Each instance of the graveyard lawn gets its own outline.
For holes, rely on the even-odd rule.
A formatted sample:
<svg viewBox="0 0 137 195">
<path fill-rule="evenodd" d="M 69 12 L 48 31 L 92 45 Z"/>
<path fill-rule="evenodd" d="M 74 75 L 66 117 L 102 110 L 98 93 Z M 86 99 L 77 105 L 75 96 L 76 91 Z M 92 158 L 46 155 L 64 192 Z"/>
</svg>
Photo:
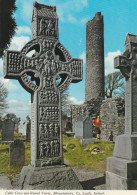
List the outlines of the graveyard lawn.
<svg viewBox="0 0 137 195">
<path fill-rule="evenodd" d="M 82 146 L 79 139 L 76 139 L 70 138 L 65 135 L 63 135 L 63 152 L 64 160 L 65 158 L 68 162 L 68 165 L 72 166 L 76 166 L 81 169 L 82 168 L 90 170 L 93 170 L 99 173 L 104 173 L 106 170 L 106 158 L 107 158 L 113 155 L 113 152 L 114 144 L 111 142 L 104 141 L 95 139 L 94 144 L 90 144 L 85 146 Z M 94 148 L 98 148 L 100 149 L 100 153 L 91 153 Z"/>
<path fill-rule="evenodd" d="M 63 135 L 63 153 L 64 157 L 68 162 L 69 165 L 74 167 L 75 165 L 79 168 L 84 168 L 89 170 L 93 170 L 99 173 L 104 173 L 106 169 L 106 158 L 110 156 L 112 156 L 114 144 L 107 142 L 99 140 L 95 140 L 94 144 L 91 144 L 86 146 L 82 146 L 79 139 L 76 139 L 70 138 L 65 135 Z M 10 167 L 9 164 L 9 144 L 0 144 L 0 175 L 6 175 L 11 179 L 16 175 L 20 173 L 22 167 Z M 28 142 L 24 142 L 25 144 L 25 165 L 26 165 L 30 164 L 30 143 Z M 104 153 L 95 154 L 91 154 L 91 149 L 95 149 L 93 148 L 99 148 Z M 23 139 L 21 135 L 22 134 L 15 133 L 16 138 L 18 138 Z"/>
<path fill-rule="evenodd" d="M 6 175 L 11 179 L 14 175 L 19 174 L 22 168 L 23 167 L 10 167 L 9 164 L 9 144 L 0 144 L 0 175 Z M 28 142 L 24 142 L 25 144 L 25 165 L 31 164 L 30 163 L 30 143 Z M 19 139 L 23 139 L 20 133 L 15 133 L 15 135 L 14 136 Z"/>
</svg>

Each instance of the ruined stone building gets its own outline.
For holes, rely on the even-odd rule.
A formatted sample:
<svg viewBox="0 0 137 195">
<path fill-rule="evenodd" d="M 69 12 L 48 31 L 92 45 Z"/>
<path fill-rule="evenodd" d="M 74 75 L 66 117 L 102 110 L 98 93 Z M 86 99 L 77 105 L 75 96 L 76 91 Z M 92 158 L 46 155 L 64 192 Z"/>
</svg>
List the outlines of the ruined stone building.
<svg viewBox="0 0 137 195">
<path fill-rule="evenodd" d="M 125 115 L 125 102 L 124 98 L 117 97 L 115 98 L 109 98 L 105 100 L 103 100 L 100 110 L 101 124 L 101 139 L 115 142 L 117 136 L 124 133 L 125 121 L 124 117 Z"/>
</svg>

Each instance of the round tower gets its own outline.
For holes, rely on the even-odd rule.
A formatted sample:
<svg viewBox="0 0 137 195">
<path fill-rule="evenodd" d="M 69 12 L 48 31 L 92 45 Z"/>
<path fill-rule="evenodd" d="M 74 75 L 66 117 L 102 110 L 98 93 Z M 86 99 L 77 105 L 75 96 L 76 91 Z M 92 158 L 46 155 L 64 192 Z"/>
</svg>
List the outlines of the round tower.
<svg viewBox="0 0 137 195">
<path fill-rule="evenodd" d="M 91 99 L 95 99 L 100 98 L 104 99 L 104 28 L 103 17 L 101 14 L 101 12 L 97 12 L 92 20 L 88 21 L 86 25 L 86 76 L 85 97 L 85 101 L 90 101 Z"/>
</svg>

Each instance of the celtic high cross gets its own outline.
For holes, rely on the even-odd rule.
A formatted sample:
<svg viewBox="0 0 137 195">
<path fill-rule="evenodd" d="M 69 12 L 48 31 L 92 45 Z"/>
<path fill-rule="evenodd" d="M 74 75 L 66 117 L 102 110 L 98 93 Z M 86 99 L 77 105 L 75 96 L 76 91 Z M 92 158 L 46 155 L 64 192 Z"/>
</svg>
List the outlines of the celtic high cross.
<svg viewBox="0 0 137 195">
<path fill-rule="evenodd" d="M 31 165 L 35 167 L 43 167 L 49 165 L 63 164 L 62 144 L 61 121 L 61 101 L 60 97 L 62 92 L 68 87 L 71 82 L 75 83 L 82 80 L 82 68 L 83 62 L 79 59 L 73 58 L 59 41 L 58 38 L 58 19 L 55 6 L 48 6 L 39 4 L 35 1 L 33 6 L 32 25 L 32 40 L 25 45 L 21 51 L 7 51 L 5 55 L 4 66 L 4 77 L 10 79 L 17 79 L 20 83 L 27 91 L 31 93 Z M 34 51 L 31 57 L 28 55 L 32 52 L 30 51 Z"/>
<path fill-rule="evenodd" d="M 119 69 L 126 79 L 125 98 L 125 133 L 128 134 L 132 134 L 137 133 L 137 37 L 136 35 L 128 34 L 127 33 L 125 44 L 125 53 L 124 51 L 123 55 L 119 56 L 114 59 L 114 66 Z"/>
<path fill-rule="evenodd" d="M 120 69 L 121 72 L 124 76 L 126 80 L 125 93 L 125 133 L 118 136 L 116 138 L 113 155 L 113 157 L 111 157 L 107 158 L 106 179 L 106 189 L 109 190 L 124 190 L 128 189 L 131 190 L 136 189 L 136 183 L 133 182 L 137 180 L 137 169 L 136 171 L 137 163 L 137 36 L 132 34 L 127 34 L 125 44 L 125 50 L 123 54 L 119 56 L 114 59 L 114 67 Z"/>
<path fill-rule="evenodd" d="M 114 60 L 114 64 L 115 68 L 119 68 L 121 72 L 125 77 L 126 78 L 125 95 L 125 131 L 124 135 L 122 135 L 118 136 L 116 142 L 114 152 L 114 156 L 116 157 L 123 158 L 129 160 L 137 160 L 137 153 L 134 147 L 136 147 L 137 141 L 137 35 L 127 34 L 125 44 L 125 49 L 124 53 L 120 56 L 116 57 Z"/>
</svg>

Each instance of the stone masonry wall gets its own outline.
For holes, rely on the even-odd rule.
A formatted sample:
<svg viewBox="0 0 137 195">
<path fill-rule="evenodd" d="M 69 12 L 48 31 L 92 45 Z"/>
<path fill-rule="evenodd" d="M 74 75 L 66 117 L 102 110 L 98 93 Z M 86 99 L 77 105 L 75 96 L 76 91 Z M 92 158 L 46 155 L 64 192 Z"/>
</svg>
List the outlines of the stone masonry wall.
<svg viewBox="0 0 137 195">
<path fill-rule="evenodd" d="M 88 21 L 86 27 L 86 69 L 85 96 L 85 101 L 89 101 L 92 99 L 97 99 L 98 97 L 102 97 L 103 100 L 104 98 L 104 28 L 103 17 L 101 14 L 101 12 L 97 12 L 92 20 Z"/>
<path fill-rule="evenodd" d="M 100 110 L 101 126 L 101 139 L 106 140 L 113 141 L 115 142 L 117 136 L 124 133 L 125 125 L 125 102 L 123 98 L 117 97 L 119 98 L 110 98 L 106 100 L 103 100 L 102 105 Z"/>
</svg>

